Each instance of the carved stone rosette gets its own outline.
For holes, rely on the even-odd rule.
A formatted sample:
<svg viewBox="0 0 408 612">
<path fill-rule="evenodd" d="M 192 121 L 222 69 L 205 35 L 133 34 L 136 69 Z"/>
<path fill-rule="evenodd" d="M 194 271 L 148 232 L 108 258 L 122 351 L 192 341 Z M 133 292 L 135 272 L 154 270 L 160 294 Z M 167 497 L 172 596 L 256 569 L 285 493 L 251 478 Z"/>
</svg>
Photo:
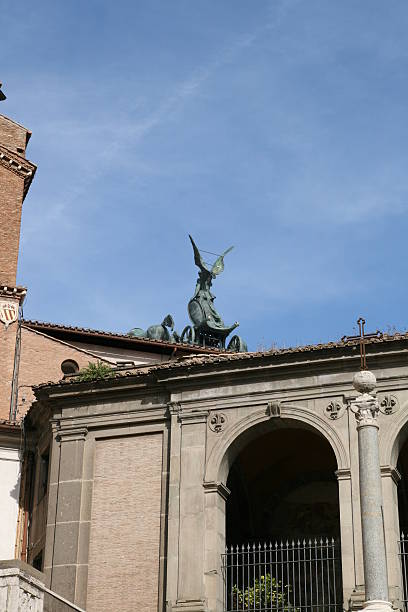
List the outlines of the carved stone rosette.
<svg viewBox="0 0 408 612">
<path fill-rule="evenodd" d="M 208 421 L 209 429 L 215 433 L 220 433 L 224 430 L 227 419 L 224 413 L 218 412 L 211 412 Z"/>
<path fill-rule="evenodd" d="M 383 414 L 388 415 L 395 413 L 399 407 L 399 403 L 397 398 L 394 395 L 388 394 L 379 399 L 379 409 Z"/>
<path fill-rule="evenodd" d="M 336 420 L 342 416 L 344 416 L 343 415 L 345 411 L 345 406 L 338 401 L 332 400 L 324 409 L 325 415 L 332 420 Z"/>
</svg>

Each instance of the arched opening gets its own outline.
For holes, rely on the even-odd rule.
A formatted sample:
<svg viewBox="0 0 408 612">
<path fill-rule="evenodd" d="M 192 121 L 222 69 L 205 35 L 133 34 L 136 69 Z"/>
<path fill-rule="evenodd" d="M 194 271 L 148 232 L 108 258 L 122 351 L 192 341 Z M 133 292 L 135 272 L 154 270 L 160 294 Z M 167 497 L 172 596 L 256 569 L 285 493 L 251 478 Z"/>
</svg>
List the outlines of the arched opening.
<svg viewBox="0 0 408 612">
<path fill-rule="evenodd" d="M 69 359 L 65 360 L 61 363 L 61 370 L 64 375 L 68 375 L 77 373 L 79 371 L 79 367 L 76 361 Z"/>
<path fill-rule="evenodd" d="M 285 423 L 280 419 L 280 426 L 268 431 L 263 430 L 258 437 L 247 442 L 236 456 L 229 470 L 227 486 L 231 493 L 226 504 L 226 537 L 227 551 L 224 557 L 225 590 L 224 599 L 224 610 L 298 610 L 302 612 L 317 610 L 323 612 L 342 610 L 342 597 L 340 547 L 340 524 L 336 458 L 328 441 L 318 432 L 295 421 Z"/>
<path fill-rule="evenodd" d="M 398 483 L 397 491 L 399 528 L 400 536 L 399 547 L 402 575 L 402 598 L 405 610 L 408 606 L 408 423 L 401 430 L 396 441 L 397 447 L 399 450 L 397 461 L 397 469 L 401 477 Z"/>
<path fill-rule="evenodd" d="M 400 529 L 404 534 L 408 534 L 408 437 L 407 437 L 400 451 L 397 463 L 397 469 L 401 477 L 401 478 L 398 484 L 398 506 Z"/>
</svg>

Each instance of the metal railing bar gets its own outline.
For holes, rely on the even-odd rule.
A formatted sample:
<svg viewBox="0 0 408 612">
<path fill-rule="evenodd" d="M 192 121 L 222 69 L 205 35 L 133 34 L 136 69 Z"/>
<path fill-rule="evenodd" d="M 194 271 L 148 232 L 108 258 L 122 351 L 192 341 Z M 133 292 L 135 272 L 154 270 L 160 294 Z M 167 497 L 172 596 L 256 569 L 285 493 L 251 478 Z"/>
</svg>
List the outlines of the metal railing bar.
<svg viewBox="0 0 408 612">
<path fill-rule="evenodd" d="M 225 581 L 224 590 L 224 612 L 286 612 L 292 610 L 298 612 L 340 612 L 342 608 L 341 571 L 340 549 L 334 538 L 321 538 L 279 541 L 236 545 L 227 547 L 222 559 L 222 576 Z M 405 584 L 407 581 L 407 566 L 405 554 L 401 558 Z M 406 552 L 405 541 L 401 541 L 400 548 L 401 554 Z"/>
</svg>

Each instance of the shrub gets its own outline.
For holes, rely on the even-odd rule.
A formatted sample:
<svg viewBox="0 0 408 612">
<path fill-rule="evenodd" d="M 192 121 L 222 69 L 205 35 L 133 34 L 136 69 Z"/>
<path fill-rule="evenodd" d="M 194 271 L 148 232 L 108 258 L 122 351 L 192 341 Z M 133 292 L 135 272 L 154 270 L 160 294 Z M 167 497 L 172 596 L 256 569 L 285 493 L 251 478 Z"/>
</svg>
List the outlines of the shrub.
<svg viewBox="0 0 408 612">
<path fill-rule="evenodd" d="M 108 365 L 98 360 L 96 363 L 89 362 L 87 367 L 81 369 L 78 375 L 78 380 L 82 382 L 99 380 L 109 378 L 113 376 L 112 368 Z"/>
<path fill-rule="evenodd" d="M 261 575 L 259 579 L 255 579 L 253 586 L 249 586 L 245 589 L 239 589 L 236 584 L 233 588 L 233 600 L 234 608 L 242 610 L 246 610 L 269 609 L 269 605 L 273 609 L 278 609 L 282 611 L 298 612 L 287 600 L 287 595 L 291 589 L 287 586 L 282 586 L 282 583 L 274 578 L 268 573 L 264 575 Z"/>
</svg>

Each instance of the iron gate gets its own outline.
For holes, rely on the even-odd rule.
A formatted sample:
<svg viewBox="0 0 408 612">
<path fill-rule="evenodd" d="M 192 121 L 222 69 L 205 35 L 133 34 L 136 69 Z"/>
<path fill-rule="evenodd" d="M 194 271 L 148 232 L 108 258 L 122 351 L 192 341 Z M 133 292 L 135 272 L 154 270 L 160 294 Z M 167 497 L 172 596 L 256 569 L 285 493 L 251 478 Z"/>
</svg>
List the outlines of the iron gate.
<svg viewBox="0 0 408 612">
<path fill-rule="evenodd" d="M 341 559 L 339 542 L 332 538 L 315 538 L 293 541 L 251 544 L 227 547 L 222 562 L 224 585 L 224 612 L 237 612 L 250 610 L 259 612 L 334 612 L 342 610 L 342 598 Z"/>
</svg>

